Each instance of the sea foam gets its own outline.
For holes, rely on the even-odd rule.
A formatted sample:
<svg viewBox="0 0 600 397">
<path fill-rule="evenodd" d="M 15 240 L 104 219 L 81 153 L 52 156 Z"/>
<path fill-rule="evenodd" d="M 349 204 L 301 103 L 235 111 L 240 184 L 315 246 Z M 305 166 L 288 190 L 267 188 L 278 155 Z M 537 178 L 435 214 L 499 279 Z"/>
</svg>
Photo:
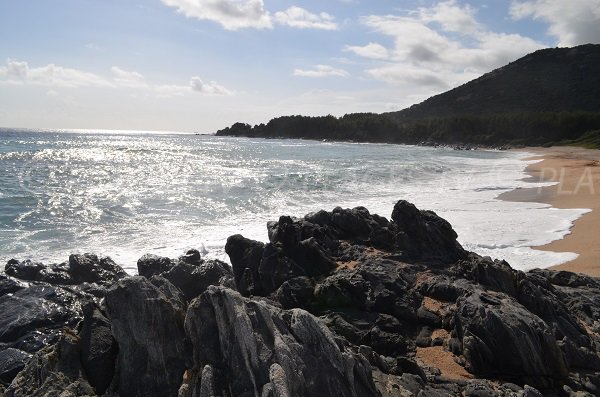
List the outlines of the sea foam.
<svg viewBox="0 0 600 397">
<path fill-rule="evenodd" d="M 288 140 L 271 140 L 171 134 L 130 134 L 106 131 L 21 131 L 1 130 L 0 138 L 0 262 L 11 258 L 58 262 L 66 260 L 71 252 L 93 252 L 110 256 L 133 274 L 136 270 L 136 260 L 146 253 L 175 257 L 188 248 L 204 248 L 207 257 L 228 260 L 223 248 L 228 236 L 238 233 L 257 240 L 267 241 L 266 222 L 283 215 L 300 216 L 320 209 L 331 210 L 337 206 L 346 207 L 365 206 L 372 212 L 389 218 L 394 205 L 399 198 L 411 201 L 420 208 L 433 210 L 451 222 L 465 248 L 484 255 L 505 259 L 517 269 L 549 266 L 573 259 L 576 254 L 544 252 L 530 248 L 561 238 L 568 233 L 573 221 L 587 210 L 554 209 L 545 204 L 508 202 L 496 199 L 500 193 L 517 188 L 547 186 L 547 182 L 525 182 L 526 153 L 490 151 L 457 151 L 450 149 L 381 144 L 359 144 Z"/>
</svg>

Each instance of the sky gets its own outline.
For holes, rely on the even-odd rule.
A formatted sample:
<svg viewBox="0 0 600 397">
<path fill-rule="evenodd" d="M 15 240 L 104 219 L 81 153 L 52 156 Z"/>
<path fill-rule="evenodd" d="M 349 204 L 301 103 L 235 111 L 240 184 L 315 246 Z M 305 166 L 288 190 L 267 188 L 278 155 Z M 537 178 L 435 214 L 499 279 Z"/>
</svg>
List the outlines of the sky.
<svg viewBox="0 0 600 397">
<path fill-rule="evenodd" d="M 438 1 L 414 0 L 67 0 L 0 0 L 0 126 L 32 128 L 82 128 L 178 131 L 210 133 L 239 121 L 257 125 L 279 115 L 341 115 L 354 112 L 382 112 L 399 110 L 464 83 L 541 48 L 600 43 L 600 0 L 501 0 L 479 1 L 453 0 Z"/>
</svg>

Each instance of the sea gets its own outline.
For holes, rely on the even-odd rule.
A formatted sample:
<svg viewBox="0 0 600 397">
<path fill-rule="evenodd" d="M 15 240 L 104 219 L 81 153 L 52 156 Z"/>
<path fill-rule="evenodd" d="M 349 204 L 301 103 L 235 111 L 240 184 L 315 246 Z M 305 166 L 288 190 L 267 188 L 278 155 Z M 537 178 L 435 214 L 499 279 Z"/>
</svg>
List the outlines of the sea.
<svg viewBox="0 0 600 397">
<path fill-rule="evenodd" d="M 132 274 L 137 273 L 136 260 L 147 253 L 175 258 L 191 248 L 199 249 L 205 257 L 229 261 L 224 249 L 227 237 L 238 233 L 252 239 L 268 241 L 266 223 L 284 214 L 299 217 L 320 209 L 367 207 L 369 211 L 389 218 L 395 203 L 400 199 L 408 200 L 421 209 L 432 210 L 452 223 L 464 248 L 485 255 L 506 260 L 515 268 L 524 270 L 555 265 L 574 259 L 575 253 L 544 252 L 531 248 L 562 238 L 585 209 L 555 209 L 546 204 L 500 201 L 497 195 L 518 188 L 547 186 L 548 182 L 526 180 L 527 152 L 484 150 L 466 150 L 386 144 L 322 142 L 318 141 L 238 138 L 170 132 L 81 130 L 41 130 L 0 128 L 0 266 L 12 258 L 50 263 L 65 262 L 70 254 L 90 252 L 110 257 Z"/>
</svg>

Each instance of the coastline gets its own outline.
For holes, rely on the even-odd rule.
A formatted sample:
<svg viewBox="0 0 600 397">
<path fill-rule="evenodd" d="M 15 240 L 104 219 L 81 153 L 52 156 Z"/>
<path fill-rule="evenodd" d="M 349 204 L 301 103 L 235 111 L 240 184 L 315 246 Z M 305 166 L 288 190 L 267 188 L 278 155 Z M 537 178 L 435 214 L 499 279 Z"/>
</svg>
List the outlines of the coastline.
<svg viewBox="0 0 600 397">
<path fill-rule="evenodd" d="M 596 232 L 600 221 L 600 150 L 575 147 L 553 147 L 549 148 L 529 147 L 518 150 L 534 153 L 534 157 L 529 157 L 524 160 L 542 160 L 528 166 L 526 170 L 530 176 L 529 181 L 548 181 L 559 182 L 555 185 L 538 188 L 522 188 L 501 194 L 498 198 L 502 200 L 522 202 L 539 202 L 548 204 L 555 208 L 574 208 L 591 209 L 574 222 L 569 233 L 561 239 L 542 246 L 531 247 L 538 250 L 558 252 L 573 252 L 578 254 L 578 258 L 550 268 L 554 270 L 564 270 L 600 277 L 600 234 Z"/>
</svg>

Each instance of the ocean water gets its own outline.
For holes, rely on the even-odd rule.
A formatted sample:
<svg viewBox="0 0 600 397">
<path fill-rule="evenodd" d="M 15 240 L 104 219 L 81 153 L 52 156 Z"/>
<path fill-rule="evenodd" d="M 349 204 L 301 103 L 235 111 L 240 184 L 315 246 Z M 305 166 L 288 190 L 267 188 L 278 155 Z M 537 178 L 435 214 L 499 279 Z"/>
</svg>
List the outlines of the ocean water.
<svg viewBox="0 0 600 397">
<path fill-rule="evenodd" d="M 208 257 L 228 260 L 223 248 L 228 236 L 238 233 L 257 240 L 267 241 L 266 222 L 284 214 L 300 217 L 311 211 L 363 205 L 373 212 L 389 218 L 394 204 L 399 199 L 409 200 L 422 209 L 431 209 L 451 222 L 466 249 L 506 260 L 516 268 L 546 267 L 573 259 L 577 254 L 540 252 L 531 248 L 560 238 L 568 232 L 573 221 L 586 211 L 554 209 L 545 204 L 503 202 L 495 198 L 501 193 L 519 187 L 543 186 L 548 183 L 523 182 L 526 153 L 490 151 L 455 151 L 450 149 L 381 144 L 336 143 L 295 140 L 271 140 L 201 136 L 191 134 L 103 131 L 0 130 L 0 264 L 11 258 L 39 260 L 46 263 L 66 261 L 70 253 L 92 252 L 110 256 L 130 273 L 136 273 L 136 260 L 147 252 L 176 258 L 189 248 L 198 248 Z"/>
</svg>

